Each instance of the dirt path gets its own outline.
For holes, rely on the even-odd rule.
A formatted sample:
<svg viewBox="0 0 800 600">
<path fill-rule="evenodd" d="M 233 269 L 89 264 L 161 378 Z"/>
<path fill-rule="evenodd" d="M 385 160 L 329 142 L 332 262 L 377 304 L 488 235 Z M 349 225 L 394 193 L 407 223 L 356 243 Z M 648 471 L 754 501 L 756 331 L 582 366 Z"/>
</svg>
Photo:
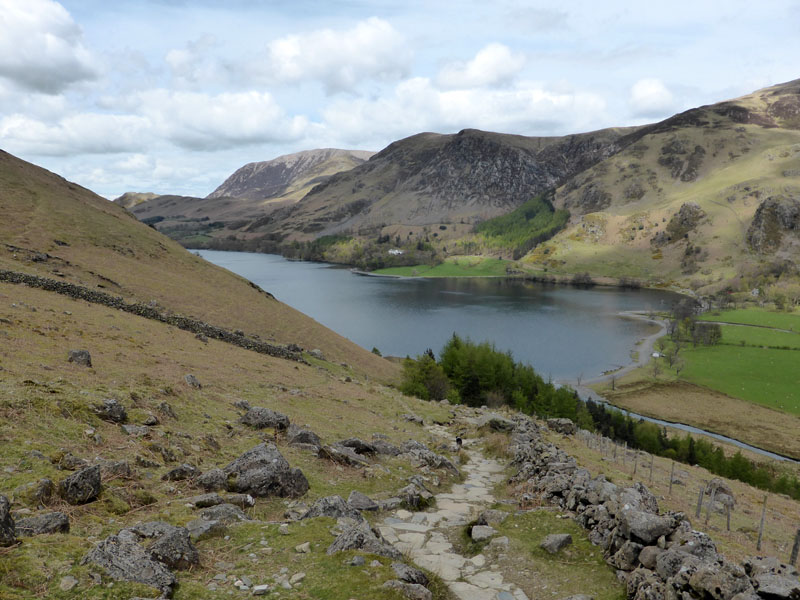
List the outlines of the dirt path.
<svg viewBox="0 0 800 600">
<path fill-rule="evenodd" d="M 527 595 L 515 584 L 505 582 L 502 574 L 496 564 L 491 564 L 482 553 L 468 559 L 458 553 L 449 540 L 454 530 L 464 527 L 494 503 L 493 487 L 504 479 L 504 468 L 498 461 L 486 458 L 477 447 L 478 440 L 464 440 L 464 448 L 470 460 L 460 468 L 466 479 L 463 483 L 454 485 L 449 493 L 436 494 L 436 507 L 426 512 L 395 511 L 380 524 L 379 528 L 383 536 L 417 565 L 439 575 L 459 600 L 528 600 Z M 453 440 L 453 436 L 443 427 L 435 426 L 428 428 L 433 434 Z M 492 539 L 490 546 L 508 544 L 507 539 L 492 535 L 491 531 L 486 531 Z"/>
</svg>

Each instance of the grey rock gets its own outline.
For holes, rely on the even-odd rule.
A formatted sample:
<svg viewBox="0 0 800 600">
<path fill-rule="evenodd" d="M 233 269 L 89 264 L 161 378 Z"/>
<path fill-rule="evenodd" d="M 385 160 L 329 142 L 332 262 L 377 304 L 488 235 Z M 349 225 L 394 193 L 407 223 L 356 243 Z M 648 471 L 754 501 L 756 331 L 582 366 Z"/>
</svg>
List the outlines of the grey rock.
<svg viewBox="0 0 800 600">
<path fill-rule="evenodd" d="M 63 480 L 59 484 L 59 493 L 60 497 L 70 504 L 75 505 L 83 504 L 91 501 L 97 498 L 101 490 L 101 473 L 99 465 L 88 467 L 76 472 Z"/>
<path fill-rule="evenodd" d="M 497 532 L 495 529 L 489 526 L 481 525 L 475 525 L 471 528 L 470 535 L 473 541 L 477 542 L 481 542 L 486 541 L 492 538 Z"/>
<path fill-rule="evenodd" d="M 190 537 L 190 532 L 184 527 L 170 527 L 147 548 L 152 557 L 173 569 L 184 570 L 199 564 L 199 554 Z"/>
<path fill-rule="evenodd" d="M 348 438 L 337 443 L 334 445 L 341 446 L 353 449 L 357 453 L 361 455 L 373 455 L 377 453 L 375 446 L 371 443 L 357 438 Z"/>
<path fill-rule="evenodd" d="M 409 440 L 404 443 L 402 450 L 421 465 L 426 465 L 435 468 L 445 469 L 458 478 L 460 473 L 453 463 L 445 457 L 433 452 L 423 444 L 415 440 Z"/>
<path fill-rule="evenodd" d="M 659 537 L 671 534 L 676 528 L 678 524 L 675 517 L 670 515 L 661 516 L 630 508 L 622 511 L 618 517 L 620 533 L 627 538 L 648 545 L 655 543 Z"/>
<path fill-rule="evenodd" d="M 309 353 L 313 358 L 320 360 L 325 360 L 323 352 L 319 349 L 314 348 L 316 349 L 312 349 Z"/>
<path fill-rule="evenodd" d="M 287 431 L 287 443 L 292 446 L 295 446 L 299 444 L 306 444 L 319 448 L 322 444 L 320 438 L 316 433 L 309 429 L 302 428 L 293 424 L 290 424 Z"/>
<path fill-rule="evenodd" d="M 118 478 L 130 479 L 134 477 L 134 472 L 130 465 L 127 461 L 122 461 L 102 460 L 97 463 L 101 470 L 101 477 L 105 478 L 120 477 Z"/>
<path fill-rule="evenodd" d="M 622 571 L 632 571 L 637 567 L 638 559 L 642 549 L 642 545 L 630 540 L 626 540 L 620 547 L 615 554 L 609 558 L 608 562 L 613 566 Z"/>
<path fill-rule="evenodd" d="M 255 499 L 249 494 L 229 494 L 224 497 L 224 501 L 229 504 L 239 507 L 243 509 L 248 508 L 255 506 Z"/>
<path fill-rule="evenodd" d="M 208 520 L 200 518 L 191 521 L 186 524 L 186 528 L 192 540 L 199 541 L 214 537 L 220 537 L 225 535 L 227 531 L 227 526 L 222 522 L 215 520 Z"/>
<path fill-rule="evenodd" d="M 93 410 L 101 419 L 116 423 L 125 423 L 127 420 L 127 413 L 125 407 L 114 398 L 108 398 L 103 400 L 102 404 L 97 404 L 93 406 Z"/>
<path fill-rule="evenodd" d="M 357 555 L 347 563 L 350 566 L 364 566 L 366 562 L 365 558 L 361 555 Z"/>
<path fill-rule="evenodd" d="M 135 461 L 137 466 L 144 468 L 150 469 L 155 468 L 160 468 L 162 465 L 159 463 L 146 457 L 140 456 L 142 455 L 137 455 Z"/>
<path fill-rule="evenodd" d="M 380 507 L 377 502 L 374 501 L 367 496 L 360 492 L 353 490 L 348 497 L 347 504 L 352 507 L 360 511 L 377 511 Z"/>
<path fill-rule="evenodd" d="M 423 586 L 427 586 L 429 581 L 427 576 L 423 572 L 418 569 L 401 562 L 394 562 L 390 565 L 399 580 L 407 583 L 418 584 Z"/>
<path fill-rule="evenodd" d="M 329 446 L 325 445 L 320 448 L 318 452 L 318 457 L 340 464 L 357 467 L 369 466 L 369 462 L 351 448 L 340 446 L 334 444 Z"/>
<path fill-rule="evenodd" d="M 341 535 L 340 534 L 327 550 L 328 555 L 347 550 L 359 550 L 397 560 L 401 559 L 401 553 L 386 541 L 376 529 L 372 529 L 364 519 L 347 528 Z"/>
<path fill-rule="evenodd" d="M 490 509 L 482 512 L 477 519 L 477 524 L 480 525 L 497 526 L 503 523 L 509 515 L 509 513 L 504 511 Z"/>
<path fill-rule="evenodd" d="M 15 523 L 10 511 L 10 501 L 4 496 L 0 495 L 0 547 L 10 546 L 16 543 L 16 534 Z"/>
<path fill-rule="evenodd" d="M 415 423 L 421 426 L 424 425 L 424 420 L 416 414 L 410 413 L 412 414 L 402 414 L 400 417 L 409 422 Z"/>
<path fill-rule="evenodd" d="M 55 463 L 57 468 L 61 470 L 65 470 L 74 471 L 89 466 L 89 462 L 86 460 L 75 456 L 71 453 L 66 453 Z"/>
<path fill-rule="evenodd" d="M 568 545 L 572 544 L 572 538 L 570 534 L 551 534 L 546 536 L 544 540 L 540 544 L 539 546 L 551 554 L 555 554 Z"/>
<path fill-rule="evenodd" d="M 314 502 L 305 514 L 300 519 L 314 518 L 323 516 L 337 519 L 343 517 L 352 519 L 356 521 L 362 521 L 364 519 L 359 510 L 349 505 L 341 496 L 335 495 L 321 498 Z"/>
<path fill-rule="evenodd" d="M 434 496 L 428 490 L 413 483 L 397 491 L 397 495 L 401 500 L 401 504 L 413 510 L 421 510 L 432 504 L 435 500 Z"/>
<path fill-rule="evenodd" d="M 641 551 L 638 557 L 638 561 L 646 568 L 653 571 L 656 568 L 657 558 L 664 550 L 656 546 L 645 546 Z"/>
<path fill-rule="evenodd" d="M 133 437 L 145 437 L 150 435 L 150 427 L 143 425 L 125 424 L 121 426 L 121 427 L 124 432 L 129 435 Z"/>
<path fill-rule="evenodd" d="M 272 589 L 270 585 L 264 584 L 260 584 L 262 585 L 257 585 L 252 588 L 252 595 L 257 596 L 265 595 L 269 593 Z"/>
<path fill-rule="evenodd" d="M 493 430 L 500 432 L 510 432 L 514 430 L 515 426 L 514 422 L 502 417 L 498 415 L 493 415 L 487 420 L 487 425 Z"/>
<path fill-rule="evenodd" d="M 165 481 L 180 481 L 194 478 L 199 475 L 199 470 L 195 467 L 187 463 L 183 463 L 164 474 L 161 479 Z"/>
<path fill-rule="evenodd" d="M 60 579 L 59 585 L 59 589 L 62 591 L 67 592 L 71 591 L 78 585 L 79 581 L 75 577 L 71 576 L 65 576 Z"/>
<path fill-rule="evenodd" d="M 248 451 L 225 467 L 224 472 L 227 477 L 234 479 L 229 489 L 241 493 L 248 493 L 255 497 L 277 496 L 282 497 L 300 497 L 308 491 L 309 485 L 307 480 L 301 470 L 292 468 L 273 443 L 259 445 Z"/>
<path fill-rule="evenodd" d="M 198 379 L 192 374 L 187 374 L 184 376 L 184 380 L 190 387 L 201 390 L 202 386 Z"/>
<path fill-rule="evenodd" d="M 791 577 L 798 577 L 798 570 L 793 566 L 781 562 L 775 557 L 750 557 L 744 560 L 742 564 L 747 574 L 752 577 L 764 573 L 783 575 Z"/>
<path fill-rule="evenodd" d="M 385 440 L 381 439 L 374 439 L 371 443 L 375 450 L 379 455 L 397 456 L 402 453 L 402 450 L 398 447 Z"/>
<path fill-rule="evenodd" d="M 176 583 L 176 579 L 172 572 L 163 564 L 156 560 L 135 541 L 135 536 L 112 535 L 101 542 L 83 558 L 82 564 L 93 564 L 101 567 L 114 579 L 135 582 L 150 586 L 158 590 L 166 597 L 171 597 Z"/>
<path fill-rule="evenodd" d="M 212 469 L 202 474 L 195 479 L 195 484 L 208 491 L 216 491 L 226 489 L 227 485 L 227 476 L 222 469 Z"/>
<path fill-rule="evenodd" d="M 251 406 L 249 402 L 247 400 L 243 399 L 239 399 L 233 403 L 233 406 L 238 409 L 246 411 L 250 410 Z"/>
<path fill-rule="evenodd" d="M 575 424 L 571 419 L 564 418 L 547 419 L 547 426 L 550 430 L 567 435 L 573 435 L 577 430 Z"/>
<path fill-rule="evenodd" d="M 412 584 L 397 580 L 389 580 L 384 583 L 382 587 L 399 591 L 407 598 L 410 600 L 432 600 L 433 597 L 432 592 L 425 587 L 419 584 Z"/>
<path fill-rule="evenodd" d="M 150 427 L 156 426 L 160 424 L 159 420 L 153 413 L 148 413 L 147 416 L 143 422 L 143 425 Z"/>
<path fill-rule="evenodd" d="M 727 600 L 740 593 L 753 593 L 753 588 L 743 569 L 730 563 L 726 562 L 721 565 L 704 563 L 699 566 L 689 580 L 689 586 L 703 597 L 718 600 Z"/>
<path fill-rule="evenodd" d="M 68 362 L 74 363 L 77 365 L 92 368 L 92 361 L 91 356 L 89 351 L 85 350 L 70 350 L 68 353 Z"/>
<path fill-rule="evenodd" d="M 210 521 L 218 521 L 224 524 L 227 524 L 251 520 L 240 508 L 231 504 L 221 504 L 204 509 L 200 514 L 201 518 Z"/>
<path fill-rule="evenodd" d="M 285 415 L 263 407 L 254 407 L 249 409 L 245 415 L 240 418 L 239 422 L 257 429 L 271 428 L 282 431 L 288 429 L 290 423 L 289 418 Z"/>
<path fill-rule="evenodd" d="M 800 582 L 796 576 L 790 576 L 771 573 L 761 573 L 753 577 L 757 593 L 760 597 L 772 600 L 786 599 L 787 600 L 797 600 L 800 596 Z"/>
<path fill-rule="evenodd" d="M 192 504 L 197 508 L 206 508 L 225 503 L 225 501 L 218 493 L 209 493 L 192 497 L 186 499 L 186 503 Z"/>
<path fill-rule="evenodd" d="M 61 533 L 68 533 L 70 529 L 70 524 L 68 516 L 61 512 L 53 512 L 17 520 L 16 525 L 17 536 L 26 537 L 44 534 Z"/>
<path fill-rule="evenodd" d="M 177 416 L 170 404 L 166 402 L 159 403 L 158 409 L 160 413 L 173 419 L 177 419 Z"/>
</svg>

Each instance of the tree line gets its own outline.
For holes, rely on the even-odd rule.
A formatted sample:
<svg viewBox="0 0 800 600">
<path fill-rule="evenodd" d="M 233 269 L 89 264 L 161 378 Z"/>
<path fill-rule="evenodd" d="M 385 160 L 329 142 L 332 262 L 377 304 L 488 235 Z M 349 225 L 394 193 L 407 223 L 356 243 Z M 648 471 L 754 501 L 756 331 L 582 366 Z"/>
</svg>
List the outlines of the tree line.
<svg viewBox="0 0 800 600">
<path fill-rule="evenodd" d="M 755 464 L 739 452 L 727 458 L 721 447 L 701 438 L 668 436 L 666 429 L 595 402 L 582 400 L 572 388 L 545 381 L 530 365 L 515 361 L 509 351 L 502 352 L 489 342 L 477 343 L 454 334 L 440 352 L 438 360 L 430 348 L 421 355 L 404 359 L 401 392 L 428 400 L 447 400 L 452 403 L 473 406 L 510 406 L 526 414 L 544 418 L 570 418 L 578 427 L 596 432 L 628 447 L 688 464 L 702 466 L 714 474 L 741 481 L 763 489 L 800 499 L 800 481 L 794 476 L 763 464 Z"/>
</svg>

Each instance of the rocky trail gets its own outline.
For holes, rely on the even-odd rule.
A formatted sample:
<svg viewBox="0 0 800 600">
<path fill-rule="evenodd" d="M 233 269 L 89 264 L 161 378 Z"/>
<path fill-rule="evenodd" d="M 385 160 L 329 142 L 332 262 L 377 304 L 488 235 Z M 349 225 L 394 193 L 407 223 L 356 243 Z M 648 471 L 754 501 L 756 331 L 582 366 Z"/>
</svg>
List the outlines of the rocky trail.
<svg viewBox="0 0 800 600">
<path fill-rule="evenodd" d="M 498 461 L 484 457 L 477 445 L 478 440 L 464 440 L 464 450 L 470 459 L 460 468 L 465 477 L 463 483 L 453 485 L 450 492 L 435 494 L 435 508 L 422 512 L 412 512 L 402 509 L 395 511 L 380 524 L 379 529 L 383 536 L 415 564 L 440 576 L 459 600 L 527 600 L 527 595 L 514 584 L 506 583 L 496 564 L 489 564 L 483 553 L 469 558 L 458 553 L 450 540 L 455 530 L 465 527 L 471 522 L 477 520 L 495 501 L 492 491 L 495 485 L 504 481 L 503 467 Z M 509 544 L 507 538 L 495 537 L 496 532 L 490 525 L 479 525 L 472 528 L 472 540 L 483 541 L 493 538 L 488 544 L 495 547 Z M 436 435 L 454 439 L 446 429 L 436 426 L 428 429 Z"/>
</svg>

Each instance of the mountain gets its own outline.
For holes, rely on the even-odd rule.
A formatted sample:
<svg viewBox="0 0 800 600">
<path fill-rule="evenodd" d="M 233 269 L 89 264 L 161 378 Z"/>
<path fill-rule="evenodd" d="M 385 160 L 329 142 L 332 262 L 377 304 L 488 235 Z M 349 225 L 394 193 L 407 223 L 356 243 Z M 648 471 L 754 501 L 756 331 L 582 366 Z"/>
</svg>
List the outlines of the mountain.
<svg viewBox="0 0 800 600">
<path fill-rule="evenodd" d="M 253 200 L 273 199 L 309 185 L 314 185 L 324 180 L 332 173 L 348 170 L 368 160 L 375 152 L 334 149 L 327 148 L 304 151 L 279 157 L 269 161 L 249 163 L 236 171 L 206 198 L 232 197 Z"/>
<path fill-rule="evenodd" d="M 127 192 L 112 200 L 116 203 L 129 210 L 142 203 L 153 199 L 154 198 L 158 197 L 158 194 L 152 193 L 145 193 Z"/>
<path fill-rule="evenodd" d="M 310 239 L 319 236 L 346 232 L 355 234 L 379 232 L 386 225 L 419 227 L 450 223 L 468 225 L 455 229 L 468 230 L 472 223 L 507 212 L 533 196 L 556 186 L 623 147 L 626 137 L 633 130 L 611 129 L 592 133 L 564 137 L 536 138 L 471 130 L 449 135 L 422 133 L 393 143 L 362 165 L 334 176 L 314 187 L 300 202 L 275 212 L 261 230 L 278 235 L 283 239 Z"/>
<path fill-rule="evenodd" d="M 42 276 L 106 292 L 130 302 L 150 303 L 164 311 L 182 314 L 220 327 L 243 331 L 262 340 L 284 345 L 295 344 L 310 350 L 318 347 L 325 355 L 347 363 L 376 377 L 394 377 L 395 370 L 392 366 L 251 285 L 248 281 L 205 261 L 136 219 L 122 207 L 52 173 L 0 151 L 0 211 L 3 215 L 0 225 L 0 269 Z M 239 310 L 246 305 L 253 310 Z"/>
<path fill-rule="evenodd" d="M 527 265 L 575 273 L 637 277 L 653 283 L 690 285 L 700 291 L 713 291 L 719 286 L 739 283 L 754 287 L 765 273 L 797 275 L 800 216 L 800 79 L 763 89 L 739 98 L 693 109 L 637 131 L 635 142 L 562 184 L 556 191 L 554 206 L 570 210 L 570 224 L 556 237 L 534 250 L 526 259 Z"/>
</svg>

